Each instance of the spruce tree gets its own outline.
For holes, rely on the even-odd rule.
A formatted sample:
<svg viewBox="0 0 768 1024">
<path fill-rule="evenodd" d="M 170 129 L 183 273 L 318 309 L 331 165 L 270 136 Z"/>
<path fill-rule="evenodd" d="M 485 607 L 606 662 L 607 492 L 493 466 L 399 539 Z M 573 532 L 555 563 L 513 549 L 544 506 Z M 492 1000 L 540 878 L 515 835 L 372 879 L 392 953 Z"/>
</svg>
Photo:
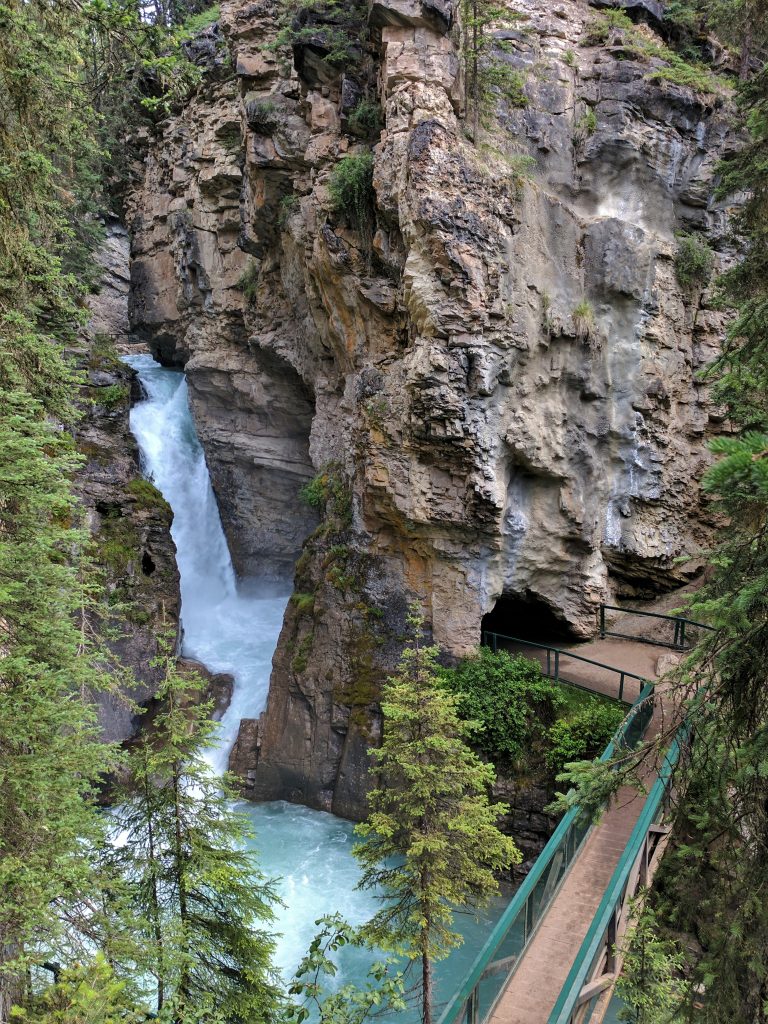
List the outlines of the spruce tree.
<svg viewBox="0 0 768 1024">
<path fill-rule="evenodd" d="M 479 144 L 481 125 L 485 117 L 491 113 L 495 102 L 499 98 L 504 98 L 514 106 L 524 106 L 526 101 L 523 91 L 523 79 L 520 73 L 505 62 L 499 51 L 504 50 L 504 44 L 495 37 L 492 26 L 507 26 L 522 16 L 491 0 L 462 0 L 461 7 L 462 39 L 462 59 L 464 75 L 465 107 L 466 118 L 471 118 L 471 138 L 475 146 Z"/>
<path fill-rule="evenodd" d="M 364 840 L 354 851 L 364 870 L 359 887 L 380 889 L 385 904 L 366 927 L 372 942 L 403 952 L 409 959 L 421 963 L 419 988 L 423 1024 L 431 1024 L 433 1004 L 433 962 L 446 956 L 463 940 L 452 928 L 455 909 L 482 908 L 498 890 L 497 873 L 521 859 L 514 842 L 499 831 L 495 823 L 508 809 L 502 804 L 490 805 L 488 794 L 494 780 L 494 769 L 476 756 L 466 743 L 469 726 L 458 718 L 457 699 L 439 684 L 438 648 L 421 643 L 422 619 L 415 606 L 408 620 L 414 636 L 404 651 L 396 674 L 385 683 L 382 700 L 384 731 L 381 748 L 371 752 L 378 784 L 369 796 L 370 816 L 356 831 Z"/>
<path fill-rule="evenodd" d="M 114 815 L 121 842 L 111 857 L 128 884 L 138 948 L 145 950 L 137 965 L 138 974 L 145 970 L 154 980 L 154 998 L 157 1014 L 178 1024 L 205 1016 L 222 1021 L 269 1021 L 276 1018 L 280 1005 L 279 987 L 270 962 L 274 944 L 265 927 L 273 921 L 274 887 L 260 875 L 253 855 L 244 847 L 251 836 L 247 820 L 232 807 L 232 794 L 226 783 L 212 772 L 203 755 L 215 732 L 210 703 L 200 703 L 202 684 L 198 677 L 180 674 L 170 653 L 164 653 L 165 677 L 157 696 L 161 707 L 127 757 L 131 780 Z"/>
</svg>

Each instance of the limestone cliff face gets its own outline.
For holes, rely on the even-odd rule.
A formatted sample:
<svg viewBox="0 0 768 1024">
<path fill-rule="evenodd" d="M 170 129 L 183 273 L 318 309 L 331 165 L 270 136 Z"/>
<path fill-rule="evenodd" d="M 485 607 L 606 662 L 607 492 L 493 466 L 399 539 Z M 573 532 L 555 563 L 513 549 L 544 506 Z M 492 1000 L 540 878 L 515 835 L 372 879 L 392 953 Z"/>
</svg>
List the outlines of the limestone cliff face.
<svg viewBox="0 0 768 1024">
<path fill-rule="evenodd" d="M 302 484 L 326 468 L 324 522 L 305 545 L 274 665 L 268 708 L 260 729 L 248 724 L 237 752 L 237 765 L 255 798 L 286 797 L 354 816 L 362 811 L 366 747 L 377 737 L 376 686 L 400 647 L 406 602 L 420 598 L 436 641 L 455 656 L 477 644 L 481 620 L 501 595 L 540 603 L 578 636 L 593 633 L 598 602 L 619 594 L 647 593 L 680 582 L 679 555 L 696 556 L 709 533 L 697 486 L 707 461 L 706 438 L 719 422 L 696 372 L 716 354 L 723 323 L 700 290 L 681 288 L 674 270 L 677 230 L 704 229 L 720 260 L 727 262 L 726 213 L 712 198 L 713 167 L 729 146 L 725 102 L 648 76 L 660 61 L 639 58 L 617 33 L 598 46 L 586 45 L 593 9 L 583 0 L 509 0 L 520 18 L 504 36 L 505 57 L 524 78 L 525 106 L 499 109 L 489 148 L 475 149 L 465 136 L 459 26 L 450 0 L 374 0 L 367 63 L 345 75 L 328 67 L 311 43 L 286 57 L 265 47 L 276 35 L 276 0 L 224 0 L 220 28 L 232 55 L 233 74 L 218 73 L 180 115 L 163 123 L 150 146 L 144 185 L 133 198 L 132 328 L 167 360 L 187 365 L 193 406 L 236 565 L 241 572 L 285 572 L 318 520 L 296 497 Z M 331 212 L 328 178 L 341 157 L 368 149 L 351 130 L 349 116 L 363 89 L 374 81 L 385 125 L 373 144 L 376 226 L 371 255 L 348 224 Z"/>
</svg>

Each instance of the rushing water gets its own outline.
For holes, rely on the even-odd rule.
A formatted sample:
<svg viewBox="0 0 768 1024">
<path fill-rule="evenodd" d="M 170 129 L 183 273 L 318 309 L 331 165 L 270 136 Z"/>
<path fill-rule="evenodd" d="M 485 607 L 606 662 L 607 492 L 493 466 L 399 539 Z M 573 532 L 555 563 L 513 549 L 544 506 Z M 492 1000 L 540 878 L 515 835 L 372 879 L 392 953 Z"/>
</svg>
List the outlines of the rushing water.
<svg viewBox="0 0 768 1024">
<path fill-rule="evenodd" d="M 271 663 L 288 595 L 255 580 L 236 580 L 203 453 L 189 410 L 186 381 L 181 371 L 163 368 L 148 355 L 134 355 L 125 359 L 137 372 L 148 397 L 132 409 L 130 425 L 141 450 L 143 470 L 171 505 L 174 515 L 172 530 L 181 581 L 183 653 L 215 672 L 230 672 L 235 680 L 233 699 L 222 721 L 222 730 L 210 759 L 216 771 L 224 770 L 241 718 L 258 716 L 266 704 Z M 352 825 L 331 815 L 282 802 L 257 805 L 240 804 L 255 825 L 260 865 L 267 876 L 280 879 L 279 888 L 285 906 L 278 909 L 276 963 L 289 977 L 316 932 L 315 922 L 320 916 L 340 911 L 353 924 L 363 923 L 377 908 L 375 895 L 354 889 L 360 873 L 351 851 L 353 840 Z M 447 999 L 461 981 L 502 904 L 500 900 L 483 922 L 466 917 L 459 924 L 467 943 L 437 970 L 437 1000 Z M 336 984 L 365 979 L 369 956 L 363 952 L 347 949 L 342 954 Z"/>
<path fill-rule="evenodd" d="M 161 367 L 150 355 L 135 355 L 125 360 L 137 370 L 149 399 L 133 407 L 130 424 L 141 451 L 144 472 L 154 482 L 175 513 L 171 532 L 176 546 L 182 598 L 183 654 L 204 664 L 210 671 L 231 673 L 236 679 L 232 701 L 223 718 L 219 743 L 211 758 L 217 773 L 225 770 L 229 751 L 237 735 L 240 719 L 259 716 L 266 703 L 271 663 L 288 595 L 276 593 L 275 588 L 259 588 L 255 581 L 238 586 L 203 453 L 189 410 L 186 380 L 182 372 Z"/>
</svg>

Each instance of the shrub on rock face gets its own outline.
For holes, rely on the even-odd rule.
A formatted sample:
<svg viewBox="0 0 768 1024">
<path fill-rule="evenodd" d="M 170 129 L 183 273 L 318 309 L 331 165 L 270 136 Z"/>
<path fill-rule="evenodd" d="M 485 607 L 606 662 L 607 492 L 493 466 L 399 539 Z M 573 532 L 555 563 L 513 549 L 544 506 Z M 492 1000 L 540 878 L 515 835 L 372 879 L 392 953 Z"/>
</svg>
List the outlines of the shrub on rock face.
<svg viewBox="0 0 768 1024">
<path fill-rule="evenodd" d="M 697 286 L 704 287 L 709 283 L 714 264 L 714 253 L 707 243 L 699 234 L 681 234 L 678 238 L 678 249 L 675 259 L 675 271 L 679 283 L 685 287 Z"/>
<path fill-rule="evenodd" d="M 345 216 L 359 236 L 365 249 L 369 249 L 373 235 L 374 215 L 373 168 L 374 164 L 372 152 L 345 156 L 333 169 L 329 183 L 329 190 L 333 212 Z"/>
<path fill-rule="evenodd" d="M 558 711 L 566 703 L 561 686 L 545 679 L 538 664 L 520 655 L 511 655 L 503 651 L 496 653 L 487 648 L 481 648 L 477 655 L 462 662 L 457 668 L 445 671 L 443 677 L 444 685 L 459 696 L 458 708 L 462 717 L 480 723 L 480 729 L 473 739 L 474 745 L 485 755 L 498 763 L 511 764 L 517 760 L 555 719 Z"/>
<path fill-rule="evenodd" d="M 596 327 L 594 310 L 591 304 L 588 300 L 584 299 L 573 308 L 572 316 L 575 330 L 578 337 L 586 342 L 594 332 Z"/>
<path fill-rule="evenodd" d="M 625 710 L 620 704 L 613 704 L 593 697 L 572 717 L 558 721 L 549 728 L 547 737 L 551 745 L 545 756 L 545 762 L 549 768 L 556 772 L 562 771 L 565 764 L 575 761 L 590 759 L 599 755 L 605 748 L 613 737 L 625 716 Z"/>
</svg>

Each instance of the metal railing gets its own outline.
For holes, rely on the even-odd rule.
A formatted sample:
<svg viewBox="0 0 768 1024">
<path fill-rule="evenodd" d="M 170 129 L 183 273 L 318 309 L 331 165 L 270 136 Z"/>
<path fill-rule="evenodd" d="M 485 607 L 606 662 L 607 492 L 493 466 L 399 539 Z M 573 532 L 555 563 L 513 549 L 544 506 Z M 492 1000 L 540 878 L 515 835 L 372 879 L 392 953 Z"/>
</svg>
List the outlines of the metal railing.
<svg viewBox="0 0 768 1024">
<path fill-rule="evenodd" d="M 549 678 L 574 686 L 592 693 L 602 692 L 566 677 L 561 674 L 561 663 L 563 659 L 570 659 L 615 674 L 618 682 L 618 700 L 630 706 L 631 701 L 625 700 L 624 695 L 626 679 L 636 680 L 640 691 L 648 684 L 648 680 L 641 676 L 563 649 L 492 632 L 485 631 L 481 634 L 483 644 L 490 647 L 495 653 L 498 649 L 499 641 L 505 641 L 517 645 L 546 651 L 546 662 L 541 668 Z"/>
<path fill-rule="evenodd" d="M 599 611 L 599 634 L 601 639 L 608 636 L 668 647 L 680 651 L 690 650 L 698 641 L 697 630 L 714 631 L 714 627 L 680 616 L 649 612 L 638 609 L 601 604 Z M 625 614 L 666 621 L 674 625 L 673 637 L 671 641 L 639 636 L 613 631 L 606 629 L 606 611 L 620 612 Z"/>
<path fill-rule="evenodd" d="M 640 889 L 646 886 L 663 849 L 662 841 L 667 831 L 658 825 L 663 818 L 670 779 L 679 755 L 679 741 L 675 740 L 668 751 L 659 775 L 649 793 L 639 818 L 604 894 L 594 918 L 548 1020 L 548 1024 L 589 1024 L 604 992 L 611 988 L 618 974 L 617 949 L 626 930 L 631 908 L 631 901 Z"/>
<path fill-rule="evenodd" d="M 577 856 L 591 828 L 577 806 L 565 815 L 481 949 L 461 989 L 442 1012 L 437 1024 L 481 1024 L 488 1019 L 534 934 Z M 642 738 L 653 715 L 654 685 L 648 682 L 628 715 L 619 733 L 602 754 L 600 761 L 610 760 L 618 750 L 634 746 Z"/>
</svg>

